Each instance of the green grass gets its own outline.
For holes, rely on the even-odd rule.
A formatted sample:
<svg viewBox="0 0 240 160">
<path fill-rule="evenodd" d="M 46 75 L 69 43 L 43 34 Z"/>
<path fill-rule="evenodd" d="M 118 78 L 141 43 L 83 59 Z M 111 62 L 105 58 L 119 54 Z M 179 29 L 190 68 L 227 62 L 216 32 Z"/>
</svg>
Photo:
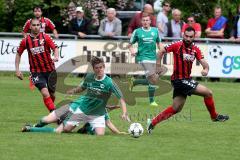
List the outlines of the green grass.
<svg viewBox="0 0 240 160">
<path fill-rule="evenodd" d="M 100 137 L 85 135 L 80 135 L 75 133 L 69 134 L 25 133 L 20 132 L 21 127 L 27 122 L 34 123 L 43 116 L 47 114 L 47 110 L 42 103 L 42 99 L 38 91 L 29 91 L 28 86 L 27 78 L 23 81 L 19 81 L 14 77 L 9 75 L 0 77 L 0 122 L 1 126 L 0 131 L 0 160 L 39 160 L 56 159 L 60 160 L 73 159 L 82 159 L 86 160 L 103 159 L 139 160 L 143 159 L 178 160 L 211 160 L 216 159 L 221 160 L 232 159 L 230 160 L 239 159 L 240 133 L 239 117 L 240 109 L 239 105 L 240 85 L 236 83 L 219 82 L 217 83 L 202 83 L 213 90 L 218 112 L 229 114 L 230 120 L 224 123 L 215 123 L 211 122 L 207 111 L 203 104 L 203 98 L 195 96 L 189 97 L 187 102 L 182 112 L 176 116 L 162 123 L 156 127 L 152 135 L 146 135 L 146 129 L 144 135 L 137 139 L 133 138 L 128 135 L 114 135 L 107 129 L 106 136 Z M 161 106 L 158 108 L 148 106 L 148 98 L 138 98 L 136 106 L 128 106 L 129 114 L 133 120 L 141 123 L 145 128 L 146 117 L 153 116 L 166 107 L 171 104 L 171 100 L 172 92 L 167 93 L 155 99 Z M 115 110 L 110 113 L 111 119 L 118 127 L 121 131 L 127 131 L 129 124 L 120 120 L 119 115 L 121 114 L 120 110 Z M 77 84 L 79 78 L 68 78 L 67 83 Z M 57 103 L 64 99 L 63 94 L 57 93 Z"/>
</svg>

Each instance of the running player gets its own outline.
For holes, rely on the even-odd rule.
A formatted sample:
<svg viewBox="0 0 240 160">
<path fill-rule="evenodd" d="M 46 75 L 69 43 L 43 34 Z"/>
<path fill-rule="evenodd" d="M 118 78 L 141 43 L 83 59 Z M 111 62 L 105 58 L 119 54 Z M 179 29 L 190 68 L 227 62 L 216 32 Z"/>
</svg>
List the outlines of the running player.
<svg viewBox="0 0 240 160">
<path fill-rule="evenodd" d="M 195 95 L 202 96 L 204 99 L 205 104 L 209 112 L 212 121 L 218 121 L 222 122 L 228 120 L 230 116 L 218 114 L 215 109 L 215 106 L 213 98 L 213 94 L 211 90 L 204 86 L 200 84 L 191 78 L 191 74 L 192 64 L 196 57 L 199 62 L 203 68 L 202 73 L 201 71 L 202 76 L 207 76 L 209 69 L 209 65 L 205 60 L 203 55 L 199 48 L 193 43 L 195 36 L 195 31 L 192 27 L 188 27 L 185 31 L 183 36 L 183 40 L 178 41 L 170 44 L 160 50 L 159 60 L 161 61 L 164 53 L 173 52 L 174 60 L 174 68 L 173 73 L 171 77 L 171 82 L 174 89 L 173 92 L 173 101 L 172 105 L 167 108 L 156 116 L 156 117 L 151 120 L 148 120 L 148 128 L 147 126 L 148 133 L 151 133 L 152 129 L 160 122 L 167 119 L 177 113 L 181 111 L 185 103 L 187 96 Z"/>
<path fill-rule="evenodd" d="M 158 106 L 158 105 L 154 100 L 155 87 L 154 84 L 158 83 L 159 76 L 156 72 L 156 61 L 157 57 L 156 48 L 156 43 L 159 50 L 161 45 L 159 35 L 158 29 L 156 27 L 152 27 L 150 26 L 151 22 L 150 15 L 146 14 L 143 14 L 141 22 L 143 27 L 134 30 L 130 40 L 129 49 L 132 56 L 136 56 L 136 58 L 137 62 L 141 64 L 145 71 L 146 77 L 145 79 L 137 79 L 131 78 L 130 85 L 130 91 L 136 85 L 140 84 L 144 85 L 148 85 L 149 97 L 151 107 L 152 106 Z M 133 47 L 133 44 L 137 42 L 138 44 L 138 50 L 137 53 Z"/>
<path fill-rule="evenodd" d="M 57 29 L 56 31 L 55 26 L 51 20 L 47 18 L 42 16 L 42 8 L 39 6 L 35 6 L 33 9 L 33 13 L 36 19 L 37 18 L 40 22 L 40 32 L 47 32 L 51 31 L 54 35 L 55 39 L 56 38 L 60 37 L 58 35 Z M 28 19 L 25 24 L 23 28 L 23 32 L 22 32 L 25 38 L 27 35 L 27 34 L 30 30 L 31 23 L 31 19 Z"/>
<path fill-rule="evenodd" d="M 96 135 L 105 135 L 105 122 L 106 106 L 107 102 L 110 97 L 112 92 L 114 93 L 116 97 L 120 100 L 121 107 L 123 112 L 122 119 L 129 120 L 127 112 L 126 104 L 124 100 L 121 92 L 111 78 L 107 76 L 104 72 L 105 66 L 103 59 L 97 57 L 93 57 L 91 61 L 94 73 L 88 73 L 81 85 L 67 92 L 69 94 L 81 93 L 85 90 L 87 90 L 85 95 L 81 96 L 76 100 L 69 104 L 61 107 L 51 113 L 47 116 L 43 117 L 39 123 L 33 127 L 29 126 L 23 127 L 22 131 L 25 132 L 27 131 L 32 132 L 55 132 L 59 133 L 64 132 L 71 132 L 75 127 L 79 125 L 80 122 L 90 123 L 94 130 Z M 56 123 L 59 119 L 64 121 L 56 128 L 42 127 L 43 126 L 50 123 Z"/>
<path fill-rule="evenodd" d="M 21 56 L 25 49 L 27 49 L 30 68 L 30 71 L 31 79 L 34 85 L 38 88 L 42 95 L 45 106 L 47 107 L 50 112 L 54 110 L 55 108 L 54 102 L 55 98 L 55 91 L 57 79 L 57 74 L 56 74 L 54 62 L 57 62 L 59 58 L 58 49 L 57 45 L 55 43 L 50 36 L 42 32 L 40 32 L 40 22 L 37 18 L 32 18 L 30 23 L 31 23 L 30 30 L 31 28 L 31 33 L 24 38 L 23 38 L 17 51 L 16 57 L 15 61 L 16 75 L 20 80 L 23 80 L 23 76 L 20 70 L 19 71 L 19 66 L 21 58 Z M 51 50 L 55 51 L 54 52 L 54 57 L 55 58 L 51 59 Z"/>
</svg>

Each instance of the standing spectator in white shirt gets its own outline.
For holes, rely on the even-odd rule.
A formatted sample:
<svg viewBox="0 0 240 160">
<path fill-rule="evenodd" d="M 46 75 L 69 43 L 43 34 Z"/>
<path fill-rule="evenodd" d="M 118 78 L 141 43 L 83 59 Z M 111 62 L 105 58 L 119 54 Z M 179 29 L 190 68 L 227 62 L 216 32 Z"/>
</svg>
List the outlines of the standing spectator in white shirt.
<svg viewBox="0 0 240 160">
<path fill-rule="evenodd" d="M 162 8 L 163 6 L 162 12 L 159 12 L 157 16 L 157 26 L 159 30 L 159 35 L 161 38 L 164 37 L 164 31 L 167 29 L 166 24 L 167 22 L 168 24 L 168 17 L 167 17 L 169 12 L 171 9 L 170 3 L 166 1 L 162 3 Z"/>
</svg>

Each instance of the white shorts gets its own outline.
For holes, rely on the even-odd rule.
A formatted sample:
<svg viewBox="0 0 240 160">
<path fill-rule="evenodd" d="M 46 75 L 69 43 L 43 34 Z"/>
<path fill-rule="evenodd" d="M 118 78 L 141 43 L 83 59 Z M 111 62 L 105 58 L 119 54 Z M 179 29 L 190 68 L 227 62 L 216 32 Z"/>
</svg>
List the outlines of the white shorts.
<svg viewBox="0 0 240 160">
<path fill-rule="evenodd" d="M 143 68 L 145 72 L 146 77 L 148 77 L 156 73 L 156 61 L 149 61 L 145 60 L 138 63 L 143 67 Z"/>
<path fill-rule="evenodd" d="M 91 123 L 89 124 L 94 128 L 92 129 L 99 128 L 105 128 L 105 117 L 104 115 L 100 116 L 92 115 L 87 115 L 85 114 L 80 110 L 78 108 L 77 112 L 73 112 L 70 108 L 71 113 L 72 111 L 72 115 L 71 115 L 65 120 L 65 124 L 66 124 L 74 126 L 79 126 L 80 122 L 83 122 L 83 124 L 87 123 Z"/>
</svg>

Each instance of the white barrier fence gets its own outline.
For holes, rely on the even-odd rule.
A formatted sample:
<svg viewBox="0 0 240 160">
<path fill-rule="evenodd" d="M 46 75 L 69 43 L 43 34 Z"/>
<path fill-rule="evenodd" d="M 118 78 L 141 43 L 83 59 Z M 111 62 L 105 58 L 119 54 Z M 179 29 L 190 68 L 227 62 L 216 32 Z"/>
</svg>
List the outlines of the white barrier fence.
<svg viewBox="0 0 240 160">
<path fill-rule="evenodd" d="M 103 57 L 107 65 L 107 72 L 110 73 L 110 69 L 112 64 L 118 64 L 117 70 L 121 71 L 121 66 L 125 66 L 127 64 L 135 64 L 135 58 L 131 56 L 127 48 L 126 48 L 128 40 L 114 40 L 92 39 L 81 39 L 77 40 L 73 39 L 59 39 L 55 41 L 58 44 L 60 52 L 60 61 L 56 63 L 56 67 L 60 66 L 65 62 L 69 61 L 75 57 L 83 55 L 90 56 L 94 55 Z M 239 44 L 223 43 L 207 43 L 199 41 L 197 44 L 202 51 L 210 66 L 209 77 L 217 77 L 236 78 L 240 78 L 240 48 Z M 0 37 L 0 71 L 14 71 L 15 67 L 14 63 L 18 45 L 20 44 L 21 38 L 10 38 Z M 167 54 L 163 61 L 163 63 L 167 66 L 168 70 L 167 75 L 171 75 L 173 66 L 172 54 Z M 21 58 L 20 71 L 28 71 L 29 69 L 28 58 L 26 50 Z M 201 76 L 200 74 L 202 67 L 196 62 L 194 62 L 192 73 L 192 76 Z M 82 66 L 73 71 L 81 74 L 86 72 L 87 64 L 86 66 Z M 163 44 L 167 44 L 167 42 L 163 42 Z M 127 70 L 123 72 L 127 72 Z"/>
</svg>

